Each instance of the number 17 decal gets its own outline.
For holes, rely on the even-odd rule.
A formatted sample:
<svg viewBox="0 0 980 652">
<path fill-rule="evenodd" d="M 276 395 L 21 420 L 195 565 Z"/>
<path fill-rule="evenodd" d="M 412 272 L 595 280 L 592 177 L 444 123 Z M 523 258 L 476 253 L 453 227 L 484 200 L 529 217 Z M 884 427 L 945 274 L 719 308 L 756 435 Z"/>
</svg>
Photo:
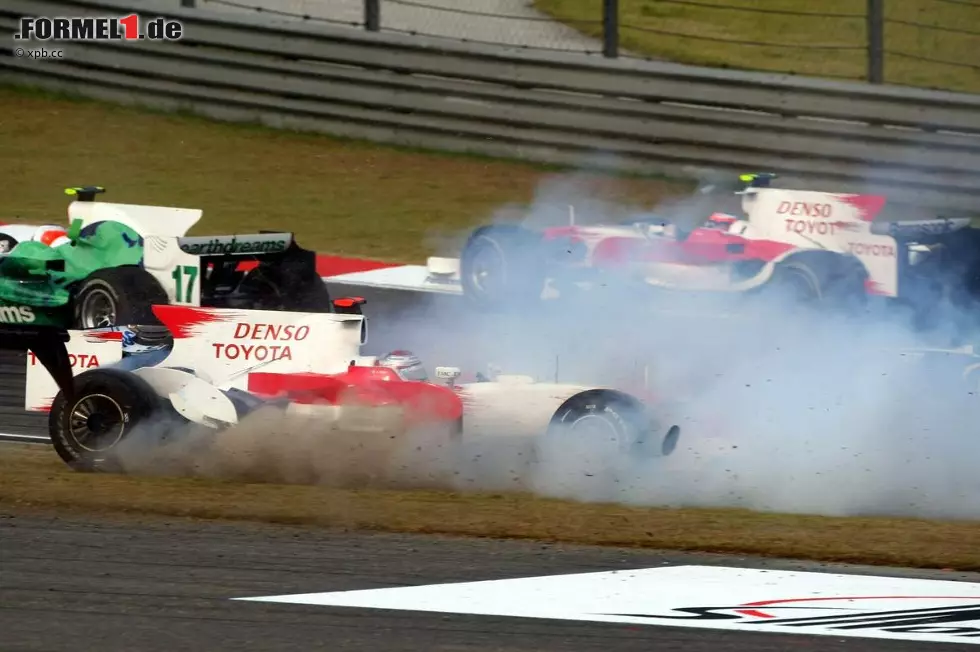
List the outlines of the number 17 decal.
<svg viewBox="0 0 980 652">
<path fill-rule="evenodd" d="M 193 299 L 195 283 L 197 279 L 199 271 L 197 266 L 193 265 L 182 265 L 175 268 L 171 276 L 174 280 L 175 298 L 175 303 L 191 304 Z"/>
</svg>

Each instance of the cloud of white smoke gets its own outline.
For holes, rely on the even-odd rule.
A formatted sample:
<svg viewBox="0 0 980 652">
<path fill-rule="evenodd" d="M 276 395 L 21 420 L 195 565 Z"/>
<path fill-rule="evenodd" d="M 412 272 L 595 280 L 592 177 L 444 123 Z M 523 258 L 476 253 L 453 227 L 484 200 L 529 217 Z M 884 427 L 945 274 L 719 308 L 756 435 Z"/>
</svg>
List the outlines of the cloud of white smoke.
<svg viewBox="0 0 980 652">
<path fill-rule="evenodd" d="M 980 483 L 973 468 L 980 446 L 973 424 L 979 403 L 961 373 L 972 360 L 960 355 L 910 353 L 931 345 L 949 346 L 949 334 L 940 330 L 925 334 L 913 331 L 908 313 L 891 307 L 878 314 L 845 315 L 816 313 L 789 303 L 755 304 L 747 311 L 741 297 L 687 297 L 607 287 L 602 292 L 497 314 L 471 311 L 465 303 L 436 299 L 389 317 L 396 340 L 437 364 L 480 365 L 490 361 L 518 373 L 527 373 L 562 382 L 613 384 L 628 390 L 636 387 L 638 367 L 647 366 L 653 386 L 684 433 L 680 448 L 667 460 L 636 460 L 595 441 L 551 441 L 524 482 L 540 494 L 589 501 L 609 501 L 640 505 L 721 506 L 834 515 L 880 514 L 972 518 L 980 516 Z M 630 212 L 585 196 L 574 179 L 546 184 L 526 212 L 525 224 L 535 227 L 567 223 L 570 203 L 581 222 L 632 220 L 684 211 L 687 223 L 707 217 L 703 200 L 664 203 L 649 212 Z M 482 483 L 507 475 L 515 460 L 498 449 L 496 470 L 484 459 Z M 505 222 L 512 223 L 513 208 L 507 208 Z M 492 437 L 479 445 L 494 450 Z"/>
<path fill-rule="evenodd" d="M 466 432 L 459 443 L 439 431 L 400 432 L 383 409 L 364 409 L 364 418 L 380 426 L 374 434 L 263 411 L 228 431 L 175 438 L 152 453 L 135 439 L 124 456 L 127 469 L 348 486 L 438 487 L 479 491 L 522 490 L 553 497 L 641 505 L 730 507 L 832 515 L 899 515 L 980 518 L 980 481 L 975 470 L 980 444 L 974 425 L 979 400 L 960 374 L 972 360 L 965 356 L 918 352 L 937 334 L 915 333 L 903 313 L 846 315 L 815 312 L 790 303 L 755 301 L 749 309 L 743 298 L 655 294 L 647 288 L 604 287 L 602 291 L 498 313 L 474 310 L 461 298 L 421 295 L 411 304 L 372 318 L 370 354 L 403 347 L 415 351 L 432 367 L 451 364 L 472 372 L 492 363 L 512 373 L 528 373 L 544 381 L 610 386 L 640 392 L 643 377 L 657 398 L 653 408 L 684 431 L 679 448 L 669 459 L 636 459 L 604 441 L 568 436 L 518 440 L 503 432 Z M 571 204 L 577 222 L 628 221 L 665 213 L 691 224 L 704 220 L 708 206 L 703 200 L 665 202 L 649 211 L 596 200 L 577 176 L 544 184 L 532 205 L 523 210 L 523 224 L 535 227 L 567 223 Z M 507 207 L 488 221 L 513 223 L 516 207 Z"/>
</svg>

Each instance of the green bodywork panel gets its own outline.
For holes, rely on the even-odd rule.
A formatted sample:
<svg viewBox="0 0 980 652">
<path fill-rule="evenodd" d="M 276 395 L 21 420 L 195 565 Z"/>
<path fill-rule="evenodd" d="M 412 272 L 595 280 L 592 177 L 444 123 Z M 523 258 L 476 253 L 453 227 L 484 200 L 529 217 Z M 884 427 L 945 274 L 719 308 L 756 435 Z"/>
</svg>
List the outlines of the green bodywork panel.
<svg viewBox="0 0 980 652">
<path fill-rule="evenodd" d="M 19 243 L 10 253 L 0 258 L 0 323 L 67 326 L 71 321 L 71 301 L 74 284 L 84 279 L 97 270 L 114 267 L 139 264 L 143 257 L 143 239 L 132 229 L 117 222 L 103 221 L 79 230 L 76 222 L 69 233 L 73 238 L 71 243 L 52 248 L 40 242 L 27 241 Z"/>
</svg>

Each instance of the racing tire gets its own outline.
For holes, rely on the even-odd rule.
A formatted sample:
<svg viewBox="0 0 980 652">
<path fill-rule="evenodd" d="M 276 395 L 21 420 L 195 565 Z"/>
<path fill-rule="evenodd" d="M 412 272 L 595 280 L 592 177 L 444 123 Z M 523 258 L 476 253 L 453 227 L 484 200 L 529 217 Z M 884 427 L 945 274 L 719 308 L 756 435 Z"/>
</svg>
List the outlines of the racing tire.
<svg viewBox="0 0 980 652">
<path fill-rule="evenodd" d="M 74 293 L 74 328 L 83 329 L 128 325 L 153 326 L 161 324 L 152 311 L 152 305 L 165 305 L 169 303 L 166 292 L 157 280 L 143 268 L 136 266 L 121 266 L 97 270 L 80 282 Z"/>
<path fill-rule="evenodd" d="M 865 287 L 867 273 L 862 264 L 853 258 L 835 256 L 831 258 L 810 261 L 791 259 L 777 265 L 766 287 L 770 293 L 774 291 L 796 302 L 810 306 L 831 304 L 836 309 L 852 309 L 862 307 L 866 304 L 867 298 Z"/>
<path fill-rule="evenodd" d="M 83 372 L 75 377 L 75 397 L 70 401 L 59 391 L 52 405 L 49 415 L 49 434 L 55 451 L 68 466 L 77 471 L 115 471 L 118 467 L 114 454 L 117 447 L 133 430 L 161 408 L 161 400 L 147 382 L 133 373 L 111 368 L 99 368 Z"/>
<path fill-rule="evenodd" d="M 639 458 L 668 457 L 676 449 L 681 433 L 680 427 L 674 424 L 665 430 L 651 419 L 650 411 L 636 399 L 620 392 L 603 389 L 582 391 L 568 399 L 555 411 L 545 437 L 558 438 L 577 431 L 597 437 L 605 437 L 616 443 L 620 452 Z"/>
<path fill-rule="evenodd" d="M 319 276 L 304 278 L 289 277 L 289 275 L 269 264 L 261 264 L 245 274 L 238 286 L 237 293 L 250 298 L 247 302 L 249 309 L 291 311 L 320 313 L 333 311 L 332 299 L 326 284 Z"/>
<path fill-rule="evenodd" d="M 527 304 L 539 301 L 545 285 L 546 269 L 540 238 L 530 230 L 514 225 L 493 225 L 477 228 L 468 239 L 460 256 L 460 279 L 464 296 L 476 307 L 489 310 L 497 310 L 517 304 Z"/>
<path fill-rule="evenodd" d="M 819 275 L 805 264 L 794 262 L 788 262 L 777 266 L 769 283 L 770 288 L 792 300 L 804 303 L 816 303 L 822 298 Z"/>
</svg>

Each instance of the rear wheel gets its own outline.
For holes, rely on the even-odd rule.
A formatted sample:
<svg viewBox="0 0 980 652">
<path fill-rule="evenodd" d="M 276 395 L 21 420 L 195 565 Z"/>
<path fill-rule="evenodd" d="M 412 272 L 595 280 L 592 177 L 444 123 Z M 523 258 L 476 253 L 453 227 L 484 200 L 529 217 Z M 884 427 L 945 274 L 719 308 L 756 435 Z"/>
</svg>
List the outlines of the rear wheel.
<svg viewBox="0 0 980 652">
<path fill-rule="evenodd" d="M 66 464 L 78 471 L 114 470 L 115 464 L 115 452 L 120 443 L 160 407 L 160 400 L 147 382 L 135 374 L 112 368 L 101 368 L 87 371 L 75 376 L 75 396 L 69 401 L 61 391 L 56 397 L 49 412 L 49 434 L 56 452 Z"/>
<path fill-rule="evenodd" d="M 286 270 L 271 263 L 264 262 L 247 272 L 238 284 L 234 293 L 234 306 L 245 306 L 249 309 L 312 312 L 330 312 L 333 308 L 330 294 L 325 282 L 318 275 L 305 273 L 307 269 L 299 266 Z"/>
<path fill-rule="evenodd" d="M 830 255 L 818 258 L 814 257 L 807 259 L 790 259 L 777 265 L 771 278 L 765 287 L 765 294 L 809 306 L 831 306 L 837 309 L 856 309 L 865 305 L 867 301 L 866 281 L 867 273 L 861 262 L 853 258 L 836 255 Z"/>
<path fill-rule="evenodd" d="M 808 304 L 818 302 L 822 297 L 819 276 L 808 266 L 802 263 L 789 262 L 777 266 L 769 283 L 771 290 L 782 298 Z"/>
<path fill-rule="evenodd" d="M 87 329 L 123 325 L 154 325 L 159 323 L 152 311 L 151 306 L 169 303 L 166 293 L 156 279 L 145 270 L 136 266 L 119 266 L 95 271 L 79 284 L 74 294 L 75 317 L 74 326 L 79 329 Z"/>
<path fill-rule="evenodd" d="M 545 437 L 555 442 L 564 438 L 588 442 L 589 446 L 601 446 L 605 450 L 635 457 L 666 457 L 674 452 L 680 437 L 680 427 L 675 425 L 665 428 L 652 419 L 649 410 L 635 398 L 612 390 L 599 389 L 581 392 L 567 400 L 554 414 Z"/>
</svg>

